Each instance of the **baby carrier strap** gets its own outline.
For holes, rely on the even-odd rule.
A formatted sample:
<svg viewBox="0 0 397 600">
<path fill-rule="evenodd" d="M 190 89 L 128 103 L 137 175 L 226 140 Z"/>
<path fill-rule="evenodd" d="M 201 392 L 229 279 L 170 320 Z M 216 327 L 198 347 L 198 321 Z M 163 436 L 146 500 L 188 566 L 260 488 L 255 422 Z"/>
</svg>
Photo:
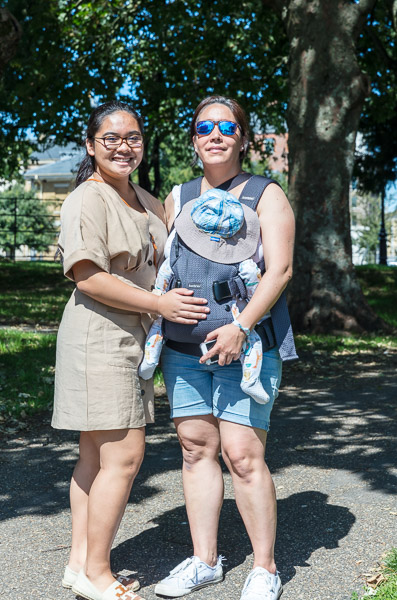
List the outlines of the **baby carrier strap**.
<svg viewBox="0 0 397 600">
<path fill-rule="evenodd" d="M 270 311 L 272 324 L 280 356 L 283 361 L 294 360 L 298 358 L 295 347 L 293 334 L 287 304 L 285 290 L 281 295 Z M 259 175 L 255 175 L 249 179 L 240 196 L 240 201 L 255 210 L 264 191 L 270 183 L 274 183 L 281 187 L 277 181 Z M 261 322 L 256 327 L 261 327 Z M 269 326 L 269 319 L 267 323 Z"/>
<path fill-rule="evenodd" d="M 241 193 L 239 200 L 244 204 L 248 206 L 255 211 L 262 195 L 264 191 L 270 183 L 275 183 L 281 187 L 279 183 L 275 180 L 259 175 L 254 175 L 248 180 Z"/>
<path fill-rule="evenodd" d="M 185 204 L 191 200 L 200 196 L 201 192 L 201 185 L 203 176 L 199 177 L 182 184 L 181 188 L 180 201 L 180 205 L 181 211 Z"/>
<path fill-rule="evenodd" d="M 260 175 L 251 175 L 248 173 L 241 173 L 230 180 L 218 186 L 219 189 L 225 189 L 232 182 L 233 187 L 236 187 L 247 180 L 247 182 L 242 191 L 239 199 L 245 204 L 254 210 L 255 210 L 263 192 L 270 183 L 275 183 L 279 185 L 277 181 Z M 181 209 L 189 201 L 199 197 L 201 193 L 202 176 L 201 176 L 181 185 L 180 202 Z"/>
<path fill-rule="evenodd" d="M 271 314 L 275 336 L 282 361 L 297 359 L 292 329 L 287 306 L 285 292 L 283 292 L 271 310 Z M 240 195 L 239 200 L 255 211 L 264 191 L 269 184 L 274 183 L 281 187 L 277 181 L 260 175 L 254 175 L 249 178 Z M 245 287 L 236 278 L 232 278 L 233 284 L 230 279 L 216 280 L 212 290 L 217 303 L 226 301 L 232 296 L 236 296 L 244 294 Z M 181 208 L 188 202 L 200 196 L 202 177 L 199 177 L 181 185 Z M 183 352 L 196 354 L 196 350 L 188 350 L 187 346 L 195 348 L 196 344 L 176 343 L 175 349 Z M 175 236 L 174 244 L 174 260 L 178 257 L 180 252 L 178 236 Z M 183 333 L 184 339 L 189 338 L 189 326 L 183 325 Z M 172 287 L 176 287 L 182 284 L 177 280 Z M 163 321 L 167 326 L 171 323 Z M 178 324 L 171 324 L 175 328 Z"/>
</svg>

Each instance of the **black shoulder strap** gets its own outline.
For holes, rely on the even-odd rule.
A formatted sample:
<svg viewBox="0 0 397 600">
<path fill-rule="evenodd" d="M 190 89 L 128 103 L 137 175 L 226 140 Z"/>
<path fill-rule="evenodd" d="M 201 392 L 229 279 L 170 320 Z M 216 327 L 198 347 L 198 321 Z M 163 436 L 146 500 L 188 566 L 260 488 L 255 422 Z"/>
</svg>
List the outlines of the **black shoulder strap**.
<svg viewBox="0 0 397 600">
<path fill-rule="evenodd" d="M 279 183 L 275 180 L 259 175 L 253 175 L 247 182 L 242 191 L 239 198 L 240 201 L 248 206 L 253 210 L 256 210 L 257 205 L 263 193 L 266 188 L 270 183 L 274 183 L 281 187 Z"/>
<path fill-rule="evenodd" d="M 229 191 L 229 190 L 234 188 L 251 178 L 253 176 L 249 173 L 245 172 L 241 173 L 240 173 L 219 185 L 218 184 L 217 189 L 220 189 L 225 191 Z"/>
<path fill-rule="evenodd" d="M 201 184 L 203 177 L 201 176 L 182 184 L 181 188 L 180 201 L 180 208 L 182 209 L 185 204 L 191 200 L 200 196 L 201 192 Z"/>
<path fill-rule="evenodd" d="M 251 176 L 247 173 L 239 174 L 240 180 L 236 181 L 234 187 L 249 178 L 240 195 L 240 201 L 255 210 L 263 192 L 270 183 L 274 183 L 280 185 L 277 181 L 260 175 Z M 200 196 L 201 190 L 201 185 L 203 177 L 201 176 L 185 183 L 181 185 L 180 205 L 181 209 L 189 201 Z M 222 186 L 218 187 L 222 190 Z"/>
</svg>

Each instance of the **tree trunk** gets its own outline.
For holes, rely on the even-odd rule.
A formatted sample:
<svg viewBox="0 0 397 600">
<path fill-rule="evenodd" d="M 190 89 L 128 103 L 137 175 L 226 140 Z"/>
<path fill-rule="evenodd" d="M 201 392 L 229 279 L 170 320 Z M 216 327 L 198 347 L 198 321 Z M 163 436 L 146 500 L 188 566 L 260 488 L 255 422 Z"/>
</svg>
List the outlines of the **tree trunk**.
<svg viewBox="0 0 397 600">
<path fill-rule="evenodd" d="M 140 164 L 138 168 L 139 181 L 139 185 L 148 192 L 152 193 L 151 184 L 149 174 L 150 168 L 145 154 L 143 159 Z"/>
<path fill-rule="evenodd" d="M 154 133 L 152 143 L 149 137 L 147 137 L 147 148 L 143 159 L 139 167 L 139 185 L 152 194 L 157 198 L 161 186 L 160 163 L 160 139 L 158 135 Z M 153 167 L 154 180 L 154 184 L 151 183 L 149 173 Z M 150 163 L 148 160 L 148 156 L 150 153 Z"/>
<path fill-rule="evenodd" d="M 385 326 L 366 302 L 354 272 L 351 256 L 349 197 L 356 134 L 365 97 L 370 93 L 370 84 L 367 77 L 360 71 L 356 56 L 355 40 L 376 0 L 363 0 L 358 4 L 343 0 L 293 0 L 263 1 L 267 4 L 280 9 L 290 42 L 289 65 L 290 99 L 288 111 L 289 149 L 289 198 L 295 211 L 297 226 L 294 276 L 289 290 L 291 315 L 296 329 L 316 332 L 376 330 Z"/>
<path fill-rule="evenodd" d="M 152 162 L 154 174 L 153 196 L 158 197 L 161 185 L 160 162 L 160 136 L 156 133 L 154 137 L 154 142 L 152 152 Z"/>
<path fill-rule="evenodd" d="M 8 10 L 4 8 L 0 8 L 0 78 L 2 75 L 5 67 L 14 55 L 21 35 L 21 29 L 18 22 Z"/>
</svg>

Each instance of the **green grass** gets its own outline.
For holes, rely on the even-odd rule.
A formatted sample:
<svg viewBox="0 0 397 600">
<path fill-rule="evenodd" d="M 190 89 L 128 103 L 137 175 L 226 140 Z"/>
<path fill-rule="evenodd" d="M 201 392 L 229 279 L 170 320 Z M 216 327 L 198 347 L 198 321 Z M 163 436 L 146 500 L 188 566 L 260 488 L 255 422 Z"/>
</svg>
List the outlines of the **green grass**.
<svg viewBox="0 0 397 600">
<path fill-rule="evenodd" d="M 61 318 L 64 306 L 73 289 L 73 283 L 69 281 L 63 276 L 62 266 L 58 263 L 20 262 L 0 261 L 0 324 L 21 324 L 54 326 L 58 324 Z M 397 295 L 397 268 L 374 265 L 356 267 L 358 277 L 365 295 L 369 303 L 380 316 L 389 323 L 397 328 L 397 312 L 395 299 Z"/>
<path fill-rule="evenodd" d="M 357 275 L 365 296 L 370 305 L 380 317 L 395 327 L 397 327 L 397 311 L 396 307 L 397 287 L 397 268 L 377 265 L 356 266 Z"/>
<path fill-rule="evenodd" d="M 365 589 L 364 595 L 360 597 L 355 591 L 352 595 L 351 600 L 359 600 L 359 598 L 370 598 L 374 600 L 397 600 L 397 548 L 392 548 L 385 557 L 382 562 L 379 569 L 377 570 L 377 574 L 381 575 L 381 581 L 377 587 L 367 586 Z"/>
<path fill-rule="evenodd" d="M 0 427 L 6 433 L 12 433 L 25 426 L 30 416 L 52 406 L 53 395 L 56 334 L 42 334 L 22 332 L 9 329 L 0 331 Z"/>
<path fill-rule="evenodd" d="M 0 333 L 0 429 L 11 431 L 24 426 L 30 416 L 47 408 L 52 405 L 56 336 L 28 332 L 16 329 L 2 329 Z M 18 262 L 0 261 L 0 325 L 18 326 L 22 324 L 45 327 L 56 327 L 60 321 L 64 307 L 73 289 L 73 284 L 64 277 L 60 263 Z M 378 352 L 397 348 L 397 338 L 389 336 L 358 336 L 340 337 L 328 335 L 297 335 L 298 353 L 337 355 Z M 357 269 L 365 293 L 369 301 L 383 318 L 397 327 L 396 303 L 397 291 L 397 268 L 364 266 Z M 161 372 L 157 370 L 155 374 L 155 385 L 160 386 L 164 384 Z"/>
<path fill-rule="evenodd" d="M 0 261 L 0 324 L 14 325 L 18 324 L 56 326 L 60 321 L 64 307 L 73 290 L 73 284 L 63 276 L 62 266 L 58 263 L 22 262 L 15 263 Z"/>
<path fill-rule="evenodd" d="M 10 329 L 0 330 L 0 432 L 12 434 L 26 427 L 31 416 L 52 407 L 54 391 L 54 386 L 56 334 L 43 334 Z M 161 371 L 157 369 L 154 376 L 155 387 L 165 386 Z"/>
<path fill-rule="evenodd" d="M 163 375 L 160 369 L 158 368 L 156 368 L 153 379 L 155 388 L 156 387 L 162 387 L 165 385 Z"/>
<path fill-rule="evenodd" d="M 347 337 L 328 335 L 319 335 L 311 334 L 307 335 L 299 334 L 295 336 L 298 352 L 303 350 L 314 351 L 324 353 L 328 355 L 334 355 L 351 354 L 371 352 L 379 350 L 385 350 L 393 348 L 397 348 L 397 337 L 393 336 L 376 336 L 370 335 L 366 336 L 350 335 Z"/>
</svg>

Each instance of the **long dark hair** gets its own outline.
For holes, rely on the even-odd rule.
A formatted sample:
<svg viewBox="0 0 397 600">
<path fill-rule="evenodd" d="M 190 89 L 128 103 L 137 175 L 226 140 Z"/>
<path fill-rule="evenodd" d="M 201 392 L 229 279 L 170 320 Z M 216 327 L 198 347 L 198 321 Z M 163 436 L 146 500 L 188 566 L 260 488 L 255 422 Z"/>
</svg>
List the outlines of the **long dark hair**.
<svg viewBox="0 0 397 600">
<path fill-rule="evenodd" d="M 248 120 L 245 112 L 239 103 L 234 99 L 223 96 L 209 96 L 201 101 L 197 107 L 193 116 L 190 127 L 190 138 L 192 141 L 196 134 L 195 125 L 202 111 L 208 106 L 214 104 L 220 104 L 224 105 L 230 109 L 236 121 L 239 125 L 241 129 L 242 143 L 243 148 L 240 152 L 240 165 L 248 152 L 249 142 L 249 129 Z M 196 152 L 193 164 L 197 164 L 198 156 Z"/>
<path fill-rule="evenodd" d="M 107 117 L 116 112 L 127 112 L 133 116 L 137 121 L 141 132 L 143 136 L 143 121 L 139 114 L 134 110 L 132 106 L 126 103 L 118 101 L 111 101 L 103 104 L 94 109 L 89 118 L 86 131 L 85 139 L 83 144 L 85 144 L 86 139 L 91 139 L 95 137 L 103 122 Z M 89 178 L 95 172 L 95 158 L 86 151 L 86 155 L 80 165 L 76 178 L 75 188 L 78 186 Z"/>
</svg>

